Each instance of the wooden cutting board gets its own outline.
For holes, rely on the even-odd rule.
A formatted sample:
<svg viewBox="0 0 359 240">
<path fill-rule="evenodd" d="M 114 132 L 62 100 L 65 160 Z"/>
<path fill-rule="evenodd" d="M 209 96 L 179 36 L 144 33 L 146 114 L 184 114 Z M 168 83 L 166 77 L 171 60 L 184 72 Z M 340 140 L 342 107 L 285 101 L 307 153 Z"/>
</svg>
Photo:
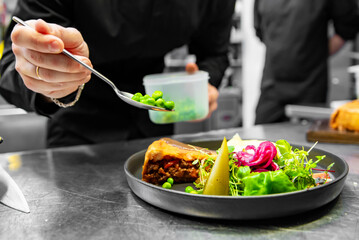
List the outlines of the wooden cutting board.
<svg viewBox="0 0 359 240">
<path fill-rule="evenodd" d="M 329 126 L 329 121 L 327 120 L 316 120 L 312 125 L 306 134 L 307 140 L 311 142 L 317 142 L 315 141 L 321 142 L 334 143 L 355 144 L 359 144 L 359 132 L 345 131 L 340 131 L 332 129 Z"/>
</svg>

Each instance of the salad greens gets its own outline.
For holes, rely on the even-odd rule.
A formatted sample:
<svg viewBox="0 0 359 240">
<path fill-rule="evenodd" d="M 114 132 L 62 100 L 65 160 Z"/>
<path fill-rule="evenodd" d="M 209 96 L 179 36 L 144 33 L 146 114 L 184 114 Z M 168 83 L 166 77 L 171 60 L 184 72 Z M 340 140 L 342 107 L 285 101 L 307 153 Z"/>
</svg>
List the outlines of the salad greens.
<svg viewBox="0 0 359 240">
<path fill-rule="evenodd" d="M 320 161 L 325 158 L 325 155 L 321 156 L 316 156 L 317 160 L 313 162 L 312 158 L 308 160 L 307 157 L 311 148 L 308 152 L 302 149 L 296 149 L 292 150 L 292 148 L 288 142 L 284 140 L 280 140 L 275 143 L 281 154 L 280 158 L 278 160 L 278 165 L 283 169 L 285 173 L 293 183 L 295 187 L 299 190 L 301 190 L 315 185 L 315 181 L 312 176 L 312 168 L 315 168 Z"/>
<path fill-rule="evenodd" d="M 262 195 L 287 192 L 288 192 L 297 190 L 289 179 L 287 175 L 281 170 L 273 171 L 255 173 L 243 178 L 242 181 L 244 185 L 243 192 L 243 196 Z"/>
<path fill-rule="evenodd" d="M 234 151 L 235 146 L 228 146 L 230 174 L 229 179 L 229 195 L 234 196 L 247 196 L 262 195 L 289 192 L 306 189 L 314 187 L 318 184 L 313 177 L 313 170 L 321 160 L 325 158 L 325 155 L 314 157 L 317 159 L 308 159 L 309 153 L 314 146 L 308 150 L 294 148 L 285 140 L 279 140 L 274 143 L 267 141 L 262 142 L 256 148 L 252 145 L 246 146 L 244 149 L 237 152 Z M 197 160 L 193 162 L 194 165 L 198 164 L 199 168 L 199 177 L 194 184 L 198 188 L 197 193 L 202 193 L 214 163 L 214 159 L 210 157 L 200 161 Z M 325 170 L 325 175 L 328 176 L 327 173 L 334 163 Z"/>
</svg>

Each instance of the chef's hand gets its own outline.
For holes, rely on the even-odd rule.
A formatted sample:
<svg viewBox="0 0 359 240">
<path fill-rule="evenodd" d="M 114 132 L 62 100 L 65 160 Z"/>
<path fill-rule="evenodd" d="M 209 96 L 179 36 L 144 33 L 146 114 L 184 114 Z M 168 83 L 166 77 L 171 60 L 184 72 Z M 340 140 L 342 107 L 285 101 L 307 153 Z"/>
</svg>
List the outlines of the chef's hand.
<svg viewBox="0 0 359 240">
<path fill-rule="evenodd" d="M 208 83 L 208 92 L 209 110 L 208 114 L 205 118 L 197 120 L 191 121 L 194 122 L 199 122 L 204 120 L 210 118 L 211 114 L 217 109 L 218 105 L 218 102 L 217 104 L 219 94 L 218 90 L 212 85 Z M 190 63 L 187 63 L 185 68 L 187 73 L 189 74 L 193 74 L 197 72 L 199 69 L 197 64 L 192 62 L 188 62 Z"/>
<path fill-rule="evenodd" d="M 90 66 L 92 65 L 89 59 L 89 49 L 80 32 L 73 28 L 65 28 L 55 24 L 49 24 L 42 20 L 30 20 L 26 22 L 35 29 L 33 29 L 17 24 L 14 28 L 11 34 L 12 43 L 12 49 L 16 58 L 16 63 L 15 68 L 19 73 L 26 87 L 31 90 L 50 98 L 60 98 L 68 95 L 77 90 L 80 85 L 89 81 L 91 77 L 91 72 L 80 64 L 61 53 L 64 48 L 76 56 Z"/>
<path fill-rule="evenodd" d="M 213 112 L 217 109 L 218 105 L 218 99 L 219 93 L 217 89 L 213 85 L 209 84 L 208 83 L 208 88 L 209 106 L 209 112 L 206 118 L 209 118 Z"/>
<path fill-rule="evenodd" d="M 219 93 L 217 89 L 213 85 L 209 84 L 208 85 L 208 94 L 209 108 L 208 115 L 202 119 L 192 120 L 188 122 L 201 122 L 211 117 L 212 113 L 217 109 L 218 105 L 218 99 Z"/>
</svg>

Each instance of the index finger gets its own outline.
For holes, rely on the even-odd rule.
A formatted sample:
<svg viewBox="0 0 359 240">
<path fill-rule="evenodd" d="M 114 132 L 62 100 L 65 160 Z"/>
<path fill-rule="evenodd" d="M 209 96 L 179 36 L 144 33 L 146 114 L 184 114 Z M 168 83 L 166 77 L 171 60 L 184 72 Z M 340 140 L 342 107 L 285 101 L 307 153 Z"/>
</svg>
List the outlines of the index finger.
<svg viewBox="0 0 359 240">
<path fill-rule="evenodd" d="M 83 56 L 88 57 L 89 53 L 87 45 L 84 40 L 81 34 L 77 29 L 70 27 L 66 27 L 66 28 L 57 24 L 52 23 L 48 23 L 41 19 L 38 19 L 35 23 L 35 30 L 40 33 L 44 34 L 53 35 L 59 38 L 63 43 L 65 48 L 70 51 L 74 54 Z"/>
<path fill-rule="evenodd" d="M 40 33 L 33 29 L 17 24 L 14 28 L 11 34 L 11 38 L 12 42 L 18 46 L 45 53 L 60 53 L 64 47 L 64 44 L 61 39 L 53 35 Z M 36 20 L 30 20 L 26 22 L 31 26 L 34 27 Z"/>
</svg>

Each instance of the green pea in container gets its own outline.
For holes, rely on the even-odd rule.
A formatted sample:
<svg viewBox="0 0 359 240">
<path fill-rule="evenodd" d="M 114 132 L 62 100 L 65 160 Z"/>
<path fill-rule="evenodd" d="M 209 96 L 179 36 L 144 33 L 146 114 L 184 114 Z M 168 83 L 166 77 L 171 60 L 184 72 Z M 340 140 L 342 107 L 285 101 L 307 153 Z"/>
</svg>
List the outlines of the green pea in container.
<svg viewBox="0 0 359 240">
<path fill-rule="evenodd" d="M 166 101 L 172 101 L 175 103 L 174 112 L 167 112 L 149 111 L 149 116 L 152 122 L 158 124 L 162 124 L 203 119 L 208 115 L 208 82 L 209 76 L 207 72 L 203 71 L 198 71 L 192 75 L 186 72 L 167 73 L 146 75 L 143 80 L 146 93 L 151 96 L 154 91 L 163 91 L 163 99 Z"/>
</svg>

